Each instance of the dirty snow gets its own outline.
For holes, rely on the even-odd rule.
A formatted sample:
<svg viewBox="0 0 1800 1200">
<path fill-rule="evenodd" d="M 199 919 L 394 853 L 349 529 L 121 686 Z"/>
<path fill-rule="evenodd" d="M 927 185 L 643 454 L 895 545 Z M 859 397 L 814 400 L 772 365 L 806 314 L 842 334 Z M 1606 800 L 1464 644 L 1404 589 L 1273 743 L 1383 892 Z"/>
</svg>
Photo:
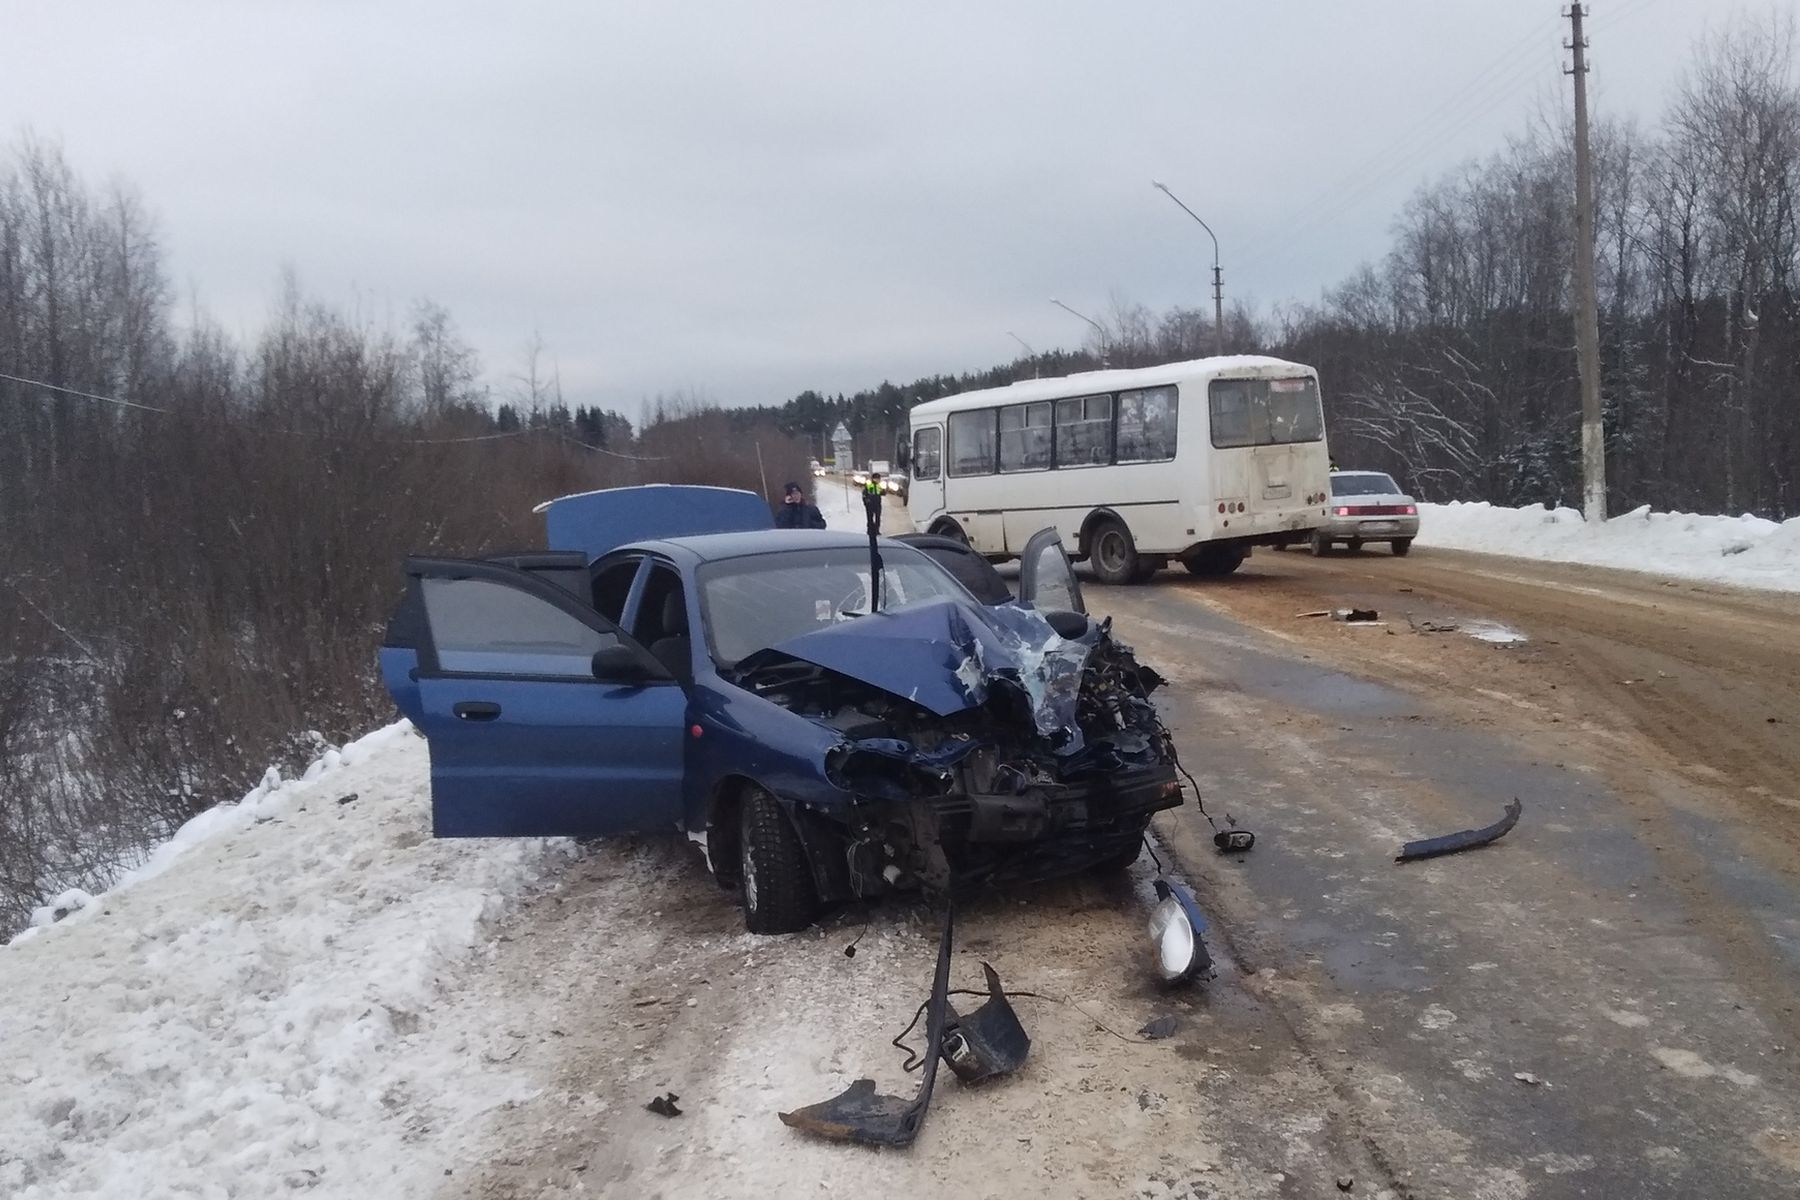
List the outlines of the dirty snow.
<svg viewBox="0 0 1800 1200">
<path fill-rule="evenodd" d="M 569 850 L 550 841 L 438 842 L 429 839 L 424 743 L 402 722 L 348 745 L 296 782 L 267 779 L 240 804 L 219 807 L 191 821 L 120 888 L 76 905 L 66 896 L 45 907 L 68 912 L 0 951 L 0 1195 L 21 1200 L 67 1197 L 264 1196 L 299 1188 L 318 1196 L 361 1197 L 421 1194 L 444 1174 L 443 1155 L 422 1155 L 411 1145 L 426 1131 L 454 1146 L 458 1130 L 479 1128 L 494 1107 L 529 1095 L 527 1083 L 420 1033 L 419 1024 L 461 963 L 485 952 L 487 925 L 526 895 Z"/>
<path fill-rule="evenodd" d="M 1749 515 L 1737 517 L 1655 512 L 1645 506 L 1590 527 L 1577 510 L 1539 505 L 1511 508 L 1477 502 L 1421 505 L 1420 545 L 1608 567 L 1775 590 L 1800 591 L 1800 516 L 1781 523 Z"/>
</svg>

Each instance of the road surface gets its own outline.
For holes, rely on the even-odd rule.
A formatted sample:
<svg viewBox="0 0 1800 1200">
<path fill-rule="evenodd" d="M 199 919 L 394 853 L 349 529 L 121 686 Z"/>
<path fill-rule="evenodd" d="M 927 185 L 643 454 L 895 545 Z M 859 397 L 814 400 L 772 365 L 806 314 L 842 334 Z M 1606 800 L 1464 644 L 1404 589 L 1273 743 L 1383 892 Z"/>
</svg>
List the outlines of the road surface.
<svg viewBox="0 0 1800 1200">
<path fill-rule="evenodd" d="M 946 1074 L 919 1142 L 907 1153 L 812 1143 L 777 1123 L 775 1111 L 824 1098 L 865 1072 L 890 1090 L 911 1090 L 889 1043 L 925 996 L 936 930 L 924 908 L 894 904 L 844 914 L 820 932 L 751 939 L 690 848 L 650 841 L 593 848 L 554 892 L 514 918 L 440 1030 L 542 1087 L 495 1122 L 492 1144 L 445 1176 L 445 1197 L 816 1195 L 1267 1197 L 1369 1196 L 1470 1198 L 1795 1196 L 1800 1186 L 1800 599 L 1423 549 L 1406 558 L 1259 553 L 1231 580 L 1202 582 L 1171 571 L 1142 588 L 1089 587 L 1088 602 L 1171 681 L 1161 702 L 1211 813 L 1257 831 L 1251 855 L 1219 857 L 1196 806 L 1159 817 L 1158 842 L 1213 915 L 1218 978 L 1174 996 L 1147 984 L 1142 939 L 1149 876 L 1064 882 L 988 897 L 962 920 L 954 981 L 972 987 L 987 959 L 1012 988 L 1046 993 L 1017 1003 L 1035 1044 L 1024 1071 L 985 1090 L 960 1089 Z M 1515 832 L 1495 846 L 1434 862 L 1395 864 L 1403 840 L 1489 823 L 1515 795 L 1526 807 Z M 1378 610 L 1366 627 L 1299 614 L 1352 606 Z M 1172 1039 L 1145 1043 L 1135 1031 L 1162 1014 L 1181 1021 Z M 668 1089 L 681 1095 L 682 1117 L 652 1116 L 642 1104 Z"/>
</svg>

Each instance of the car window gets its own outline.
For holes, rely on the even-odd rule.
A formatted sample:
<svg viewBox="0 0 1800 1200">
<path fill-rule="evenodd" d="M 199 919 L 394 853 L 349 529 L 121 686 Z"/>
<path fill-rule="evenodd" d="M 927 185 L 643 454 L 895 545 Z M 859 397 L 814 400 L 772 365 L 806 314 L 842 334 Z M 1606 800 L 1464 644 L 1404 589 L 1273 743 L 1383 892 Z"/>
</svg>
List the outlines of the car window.
<svg viewBox="0 0 1800 1200">
<path fill-rule="evenodd" d="M 1380 495 L 1401 495 L 1398 484 L 1388 475 L 1376 473 L 1335 474 L 1331 478 L 1331 492 L 1335 496 Z"/>
<path fill-rule="evenodd" d="M 592 628 L 568 612 L 539 597 L 509 585 L 483 579 L 426 577 L 420 580 L 426 613 L 440 671 L 497 675 L 561 676 L 591 680 L 593 653 L 619 641 L 615 635 Z"/>
<path fill-rule="evenodd" d="M 614 623 L 621 622 L 631 586 L 639 570 L 641 558 L 635 556 L 600 566 L 594 573 L 592 585 L 592 601 L 597 611 Z"/>
<path fill-rule="evenodd" d="M 839 622 L 864 618 L 868 612 L 869 555 L 858 546 L 744 556 L 702 564 L 697 574 L 701 610 L 711 654 L 720 667 L 728 667 L 752 653 Z M 919 551 L 901 544 L 883 547 L 883 609 L 941 597 L 971 598 L 945 570 Z"/>
<path fill-rule="evenodd" d="M 686 636 L 687 621 L 680 576 L 673 568 L 657 562 L 646 582 L 630 634 L 640 644 L 649 648 L 665 638 Z"/>
<path fill-rule="evenodd" d="M 1012 600 L 1013 596 L 1004 579 L 987 559 L 971 548 L 946 540 L 915 544 L 915 548 L 924 553 L 953 576 L 983 604 L 996 604 Z"/>
</svg>

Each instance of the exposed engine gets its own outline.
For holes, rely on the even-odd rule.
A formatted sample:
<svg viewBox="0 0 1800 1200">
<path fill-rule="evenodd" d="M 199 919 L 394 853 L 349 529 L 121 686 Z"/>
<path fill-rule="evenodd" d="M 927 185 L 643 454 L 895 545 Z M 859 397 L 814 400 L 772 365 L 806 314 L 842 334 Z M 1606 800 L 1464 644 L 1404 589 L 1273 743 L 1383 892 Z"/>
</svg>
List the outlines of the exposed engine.
<svg viewBox="0 0 1800 1200">
<path fill-rule="evenodd" d="M 1181 804 L 1172 742 L 1149 697 L 1163 681 L 1109 634 L 1109 625 L 1082 621 L 1076 638 L 1064 637 L 1034 612 L 1008 614 L 1004 655 L 974 645 L 955 670 L 969 688 L 970 705 L 947 715 L 841 672 L 788 656 L 765 653 L 739 675 L 738 684 L 841 735 L 823 763 L 828 780 L 853 798 L 838 814 L 851 891 L 858 895 L 918 884 L 938 890 L 998 876 L 1050 877 L 1134 852 L 1152 812 Z"/>
</svg>

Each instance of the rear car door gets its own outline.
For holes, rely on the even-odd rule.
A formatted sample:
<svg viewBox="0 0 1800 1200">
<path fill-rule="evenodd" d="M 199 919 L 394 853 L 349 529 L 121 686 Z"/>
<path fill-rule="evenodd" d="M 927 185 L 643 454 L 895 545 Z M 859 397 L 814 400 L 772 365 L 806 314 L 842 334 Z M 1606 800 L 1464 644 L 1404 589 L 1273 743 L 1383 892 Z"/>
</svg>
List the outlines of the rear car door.
<svg viewBox="0 0 1800 1200">
<path fill-rule="evenodd" d="M 414 558 L 406 566 L 420 615 L 412 717 L 429 742 L 434 830 L 438 836 L 590 836 L 669 829 L 679 826 L 687 697 L 668 671 L 610 620 L 564 588 L 505 564 L 470 560 Z M 625 668 L 597 679 L 594 656 L 603 650 Z"/>
<path fill-rule="evenodd" d="M 1060 533 L 1055 527 L 1048 527 L 1031 536 L 1021 554 L 1019 580 L 1019 601 L 1031 604 L 1040 611 L 1067 611 L 1085 614 L 1086 610 L 1074 568 L 1063 546 Z"/>
</svg>

